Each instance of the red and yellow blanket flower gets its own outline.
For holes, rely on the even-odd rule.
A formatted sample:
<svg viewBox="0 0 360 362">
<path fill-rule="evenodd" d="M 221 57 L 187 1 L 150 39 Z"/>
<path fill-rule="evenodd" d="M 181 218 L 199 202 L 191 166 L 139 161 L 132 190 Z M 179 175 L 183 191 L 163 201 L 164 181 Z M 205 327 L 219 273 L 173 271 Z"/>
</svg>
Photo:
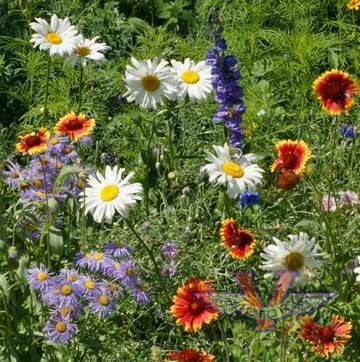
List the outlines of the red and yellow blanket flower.
<svg viewBox="0 0 360 362">
<path fill-rule="evenodd" d="M 333 70 L 325 72 L 314 81 L 313 86 L 313 90 L 315 95 L 320 102 L 324 111 L 331 115 L 339 115 L 342 113 L 347 113 L 354 103 L 353 97 L 357 94 L 357 86 L 355 82 L 348 73 L 338 70 Z"/>
<path fill-rule="evenodd" d="M 50 136 L 50 134 L 46 128 L 40 128 L 37 132 L 33 132 L 29 134 L 23 136 L 19 136 L 20 142 L 16 144 L 16 149 L 23 154 L 29 154 L 31 155 L 40 153 L 46 151 L 48 147 L 47 142 Z"/>
<path fill-rule="evenodd" d="M 242 229 L 240 225 L 239 226 L 233 218 L 223 220 L 222 226 L 220 230 L 220 235 L 224 246 L 229 249 L 229 254 L 233 257 L 240 260 L 246 260 L 253 254 L 256 243 L 255 238 L 249 230 Z"/>
<path fill-rule="evenodd" d="M 205 351 L 197 352 L 195 350 L 191 349 L 185 349 L 185 350 L 178 352 L 172 352 L 167 355 L 171 359 L 165 361 L 169 362 L 211 362 L 215 361 L 215 356 L 207 353 Z"/>
<path fill-rule="evenodd" d="M 331 324 L 327 326 L 322 326 L 313 321 L 313 319 L 309 316 L 305 316 L 302 320 L 300 328 L 301 328 L 299 336 L 310 343 L 315 353 L 322 356 L 328 356 L 330 352 L 337 354 L 343 351 L 346 341 L 351 338 L 352 323 L 345 321 L 341 316 L 333 315 Z"/>
<path fill-rule="evenodd" d="M 218 312 L 212 309 L 202 301 L 195 298 L 191 294 L 192 291 L 214 290 L 212 286 L 212 281 L 204 280 L 197 278 L 192 278 L 185 283 L 183 287 L 178 288 L 176 295 L 172 297 L 173 304 L 170 309 L 171 313 L 176 319 L 176 324 L 184 326 L 185 331 L 190 332 L 195 332 L 201 329 L 204 323 L 208 324 L 217 319 L 218 317 Z"/>
<path fill-rule="evenodd" d="M 76 115 L 74 112 L 70 112 L 60 119 L 55 125 L 54 129 L 57 134 L 62 134 L 66 135 L 73 141 L 77 141 L 81 137 L 90 135 L 95 126 L 96 122 L 95 119 L 86 119 L 86 116 L 83 114 Z"/>
</svg>

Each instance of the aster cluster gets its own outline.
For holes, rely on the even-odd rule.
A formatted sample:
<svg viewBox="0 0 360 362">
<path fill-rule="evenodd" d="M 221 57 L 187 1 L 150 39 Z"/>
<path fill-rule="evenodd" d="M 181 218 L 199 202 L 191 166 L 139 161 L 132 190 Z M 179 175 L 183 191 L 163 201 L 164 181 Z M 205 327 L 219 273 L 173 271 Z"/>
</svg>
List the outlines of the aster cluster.
<svg viewBox="0 0 360 362">
<path fill-rule="evenodd" d="M 244 137 L 244 132 L 241 125 L 243 121 L 242 117 L 246 110 L 242 99 L 243 95 L 243 91 L 239 84 L 241 77 L 239 65 L 235 55 L 226 55 L 227 45 L 226 40 L 221 37 L 223 29 L 218 23 L 217 19 L 215 19 L 213 32 L 215 39 L 215 48 L 208 51 L 206 63 L 212 67 L 212 84 L 215 90 L 215 101 L 220 104 L 213 118 L 214 122 L 224 122 L 224 126 L 229 130 L 230 134 L 229 143 L 235 148 L 241 148 L 241 143 Z"/>
<path fill-rule="evenodd" d="M 173 241 L 169 240 L 164 242 L 161 248 L 162 255 L 166 258 L 167 262 L 167 263 L 164 267 L 162 273 L 165 277 L 169 278 L 173 277 L 176 273 L 176 264 L 178 253 L 177 247 L 175 243 Z"/>
<path fill-rule="evenodd" d="M 337 197 L 326 195 L 324 195 L 321 201 L 321 205 L 324 210 L 332 212 L 337 210 L 339 208 L 358 205 L 359 203 L 359 198 L 357 193 L 353 191 L 347 190 L 345 191 L 340 191 L 337 196 Z"/>
<path fill-rule="evenodd" d="M 109 51 L 111 48 L 104 43 L 98 43 L 97 41 L 99 37 L 97 36 L 92 39 L 88 39 L 78 32 L 75 26 L 71 25 L 69 18 L 61 19 L 55 14 L 53 14 L 50 23 L 41 18 L 35 18 L 36 21 L 30 24 L 31 29 L 35 32 L 32 36 L 30 42 L 34 43 L 34 47 L 39 47 L 40 50 L 49 51 L 50 56 L 57 55 L 64 56 L 68 56 L 69 60 L 74 64 L 79 60 L 83 66 L 86 65 L 87 60 L 100 61 L 106 60 L 103 53 Z"/>
<path fill-rule="evenodd" d="M 79 253 L 76 258 L 76 265 L 79 269 L 62 269 L 58 275 L 51 274 L 45 267 L 29 269 L 28 278 L 30 287 L 34 292 L 39 293 L 43 302 L 49 307 L 50 317 L 44 328 L 45 333 L 48 339 L 53 342 L 67 343 L 78 329 L 75 321 L 86 307 L 93 314 L 101 318 L 110 316 L 116 308 L 116 303 L 123 295 L 123 291 L 126 287 L 134 299 L 141 304 L 148 303 L 149 299 L 143 284 L 136 275 L 136 268 L 131 254 L 132 250 L 128 245 L 121 243 L 110 243 L 105 246 L 104 252 L 97 252 Z"/>
</svg>

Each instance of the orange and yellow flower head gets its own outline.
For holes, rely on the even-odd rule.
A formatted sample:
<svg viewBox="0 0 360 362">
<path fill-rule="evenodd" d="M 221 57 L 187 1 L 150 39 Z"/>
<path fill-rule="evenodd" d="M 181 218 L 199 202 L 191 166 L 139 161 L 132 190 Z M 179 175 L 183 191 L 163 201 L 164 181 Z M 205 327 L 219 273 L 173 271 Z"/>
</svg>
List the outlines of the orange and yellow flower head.
<svg viewBox="0 0 360 362">
<path fill-rule="evenodd" d="M 20 142 L 16 144 L 16 149 L 23 154 L 27 154 L 31 155 L 40 153 L 46 151 L 48 147 L 47 142 L 50 136 L 50 134 L 46 128 L 40 128 L 37 132 L 33 132 L 29 134 L 20 137 Z"/>
<path fill-rule="evenodd" d="M 300 175 L 304 172 L 306 163 L 311 158 L 311 152 L 308 145 L 304 141 L 300 140 L 283 140 L 278 142 L 275 146 L 278 153 L 278 157 L 274 162 L 271 167 L 271 173 L 279 169 L 283 173 L 290 171 L 296 175 Z"/>
<path fill-rule="evenodd" d="M 337 70 L 325 71 L 321 76 L 316 79 L 313 84 L 313 90 L 317 98 L 320 102 L 324 111 L 331 115 L 339 115 L 343 113 L 347 113 L 354 103 L 353 97 L 357 94 L 357 86 L 355 82 L 348 73 Z"/>
<path fill-rule="evenodd" d="M 242 229 L 240 225 L 237 224 L 235 220 L 231 218 L 232 219 L 225 219 L 222 224 L 220 231 L 221 238 L 225 247 L 229 249 L 229 254 L 233 257 L 240 260 L 246 260 L 253 254 L 256 243 L 255 239 L 251 232 L 247 230 Z"/>
<path fill-rule="evenodd" d="M 184 285 L 178 289 L 176 295 L 172 298 L 173 304 L 170 309 L 171 313 L 176 319 L 176 324 L 183 326 L 186 332 L 196 332 L 201 329 L 204 323 L 207 325 L 218 318 L 218 312 L 212 309 L 204 302 L 193 297 L 191 291 L 214 290 L 210 281 L 204 280 L 197 278 L 191 278 Z"/>
<path fill-rule="evenodd" d="M 347 4 L 347 8 L 351 10 L 359 10 L 360 8 L 360 0 L 350 0 Z"/>
<path fill-rule="evenodd" d="M 81 114 L 77 115 L 73 112 L 70 112 L 60 119 L 56 124 L 54 129 L 57 134 L 64 134 L 68 136 L 72 141 L 76 141 L 83 136 L 87 136 L 91 134 L 96 124 L 95 119 L 86 119 L 85 115 Z"/>
<path fill-rule="evenodd" d="M 170 359 L 165 361 L 172 362 L 211 362 L 215 361 L 215 356 L 207 353 L 205 351 L 197 352 L 190 348 L 179 352 L 172 352 L 167 355 L 171 358 Z"/>
<path fill-rule="evenodd" d="M 306 316 L 302 319 L 301 326 L 300 337 L 310 343 L 315 353 L 322 356 L 327 356 L 331 353 L 338 354 L 344 349 L 345 344 L 351 336 L 352 323 L 345 321 L 341 316 L 334 315 L 332 318 L 332 323 L 327 326 L 322 326 L 314 322 L 310 316 Z"/>
</svg>

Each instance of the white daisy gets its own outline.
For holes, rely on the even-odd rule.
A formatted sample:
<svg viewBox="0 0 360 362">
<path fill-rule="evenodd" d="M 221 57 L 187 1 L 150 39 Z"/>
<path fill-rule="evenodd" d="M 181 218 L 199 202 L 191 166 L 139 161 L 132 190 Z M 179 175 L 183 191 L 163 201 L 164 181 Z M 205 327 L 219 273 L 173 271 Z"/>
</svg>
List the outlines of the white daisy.
<svg viewBox="0 0 360 362">
<path fill-rule="evenodd" d="M 212 90 L 213 89 L 211 81 L 212 79 L 211 71 L 212 67 L 206 64 L 204 60 L 196 64 L 196 63 L 188 58 L 183 63 L 178 61 L 172 60 L 171 63 L 177 76 L 179 83 L 179 92 L 177 96 L 179 99 L 183 99 L 187 94 L 191 100 L 195 99 L 198 100 L 205 100 Z"/>
<path fill-rule="evenodd" d="M 78 35 L 76 42 L 75 47 L 71 56 L 70 59 L 73 65 L 75 64 L 78 59 L 80 59 L 82 65 L 86 65 L 87 59 L 90 59 L 98 62 L 105 60 L 105 55 L 101 52 L 106 52 L 112 48 L 103 43 L 96 43 L 98 36 L 92 39 L 87 39 L 80 35 Z"/>
<path fill-rule="evenodd" d="M 296 270 L 300 273 L 296 279 L 302 285 L 305 281 L 307 276 L 311 275 L 313 270 L 321 265 L 319 258 L 324 255 L 318 252 L 318 247 L 315 243 L 315 238 L 310 239 L 306 233 L 300 232 L 299 235 L 290 235 L 287 237 L 291 240 L 286 243 L 281 241 L 277 238 L 273 237 L 275 243 L 264 248 L 264 252 L 260 255 L 265 259 L 260 268 L 264 270 L 270 270 L 272 272 L 265 274 L 265 277 L 270 277 L 275 275 L 273 272 L 279 270 Z"/>
<path fill-rule="evenodd" d="M 256 157 L 254 154 L 247 154 L 243 155 L 239 154 L 231 156 L 229 147 L 225 142 L 224 147 L 218 146 L 213 146 L 216 153 L 216 155 L 206 151 L 208 157 L 206 158 L 210 163 L 201 168 L 201 172 L 206 172 L 209 177 L 209 182 L 227 185 L 227 192 L 229 197 L 233 199 L 246 190 L 254 190 L 257 184 L 261 184 L 263 170 L 258 165 L 254 164 Z"/>
<path fill-rule="evenodd" d="M 356 277 L 356 281 L 359 282 L 360 282 L 360 267 L 356 267 L 354 270 L 354 273 L 358 274 Z M 360 264 L 360 256 L 357 257 L 358 261 L 359 266 Z"/>
<path fill-rule="evenodd" d="M 75 47 L 78 32 L 76 28 L 70 24 L 69 18 L 59 19 L 56 14 L 52 15 L 50 24 L 42 18 L 35 18 L 36 22 L 32 22 L 30 25 L 35 32 L 30 41 L 34 43 L 34 47 L 39 47 L 40 50 L 49 50 L 51 56 L 57 54 L 62 56 L 66 54 L 70 55 Z"/>
<path fill-rule="evenodd" d="M 129 173 L 123 180 L 122 175 L 125 169 L 118 169 L 117 165 L 113 168 L 106 166 L 105 173 L 105 177 L 97 171 L 96 177 L 90 175 L 88 183 L 89 185 L 80 195 L 81 199 L 80 202 L 82 206 L 85 201 L 85 214 L 91 213 L 95 221 L 99 223 L 104 222 L 111 223 L 116 210 L 122 217 L 126 218 L 128 214 L 128 209 L 136 204 L 136 200 L 141 200 L 142 185 L 139 183 L 130 184 L 129 181 L 133 175 L 133 172 Z"/>
<path fill-rule="evenodd" d="M 127 65 L 125 75 L 125 80 L 127 87 L 127 91 L 124 95 L 127 99 L 128 103 L 134 101 L 142 107 L 146 109 L 156 109 L 157 103 L 164 104 L 162 99 L 164 96 L 170 99 L 174 98 L 177 91 L 177 84 L 173 72 L 169 66 L 167 61 L 163 60 L 159 63 L 157 59 L 151 60 L 150 59 L 140 62 L 132 57 L 131 61 L 133 65 Z"/>
</svg>

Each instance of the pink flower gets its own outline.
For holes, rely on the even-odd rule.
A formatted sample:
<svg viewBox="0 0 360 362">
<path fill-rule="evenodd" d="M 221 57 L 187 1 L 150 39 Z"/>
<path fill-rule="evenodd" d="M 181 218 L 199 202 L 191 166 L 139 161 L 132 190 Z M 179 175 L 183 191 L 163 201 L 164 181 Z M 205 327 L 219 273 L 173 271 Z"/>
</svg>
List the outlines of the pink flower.
<svg viewBox="0 0 360 362">
<path fill-rule="evenodd" d="M 358 204 L 358 196 L 355 192 L 347 190 L 348 191 L 343 191 L 339 192 L 340 196 L 340 204 L 341 206 L 354 205 Z"/>
<path fill-rule="evenodd" d="M 326 211 L 334 212 L 337 209 L 336 204 L 335 198 L 331 196 L 327 195 L 325 195 L 324 197 L 323 195 L 322 201 L 321 201 L 323 209 Z"/>
</svg>

